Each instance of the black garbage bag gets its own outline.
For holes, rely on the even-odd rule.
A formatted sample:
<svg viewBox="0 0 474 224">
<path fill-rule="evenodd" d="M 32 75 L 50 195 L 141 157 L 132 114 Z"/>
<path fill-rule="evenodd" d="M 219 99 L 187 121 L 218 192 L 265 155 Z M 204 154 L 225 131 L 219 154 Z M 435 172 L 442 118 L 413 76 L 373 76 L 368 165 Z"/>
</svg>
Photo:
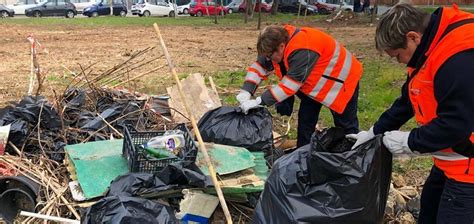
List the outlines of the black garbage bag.
<svg viewBox="0 0 474 224">
<path fill-rule="evenodd" d="M 383 146 L 381 135 L 351 151 L 349 143 L 346 149 L 339 153 L 324 151 L 316 151 L 318 141 L 313 134 L 312 143 L 298 149 L 294 152 L 276 161 L 268 178 L 256 208 L 253 223 L 330 223 L 345 224 L 362 223 L 366 224 L 382 222 L 388 193 L 391 174 L 392 156 Z M 331 140 L 328 145 L 335 144 Z"/>
<path fill-rule="evenodd" d="M 272 121 L 272 117 L 269 111 L 265 108 L 258 108 L 250 110 L 246 116 L 239 107 L 234 107 L 224 106 L 219 108 L 209 111 L 199 120 L 198 127 L 204 141 L 227 145 L 237 146 L 246 148 L 251 151 L 261 151 L 268 152 L 272 150 L 273 146 Z"/>
<path fill-rule="evenodd" d="M 159 224 L 174 224 L 179 222 L 174 215 L 173 209 L 167 206 L 154 201 L 141 198 L 137 198 L 124 196 L 110 196 L 102 199 L 98 202 L 87 209 L 81 220 L 82 224 L 112 223 L 127 224 L 143 223 L 152 224 L 154 223 Z"/>
<path fill-rule="evenodd" d="M 114 196 L 118 195 L 127 196 L 134 196 L 147 195 L 173 189 L 181 189 L 193 187 L 200 188 L 212 186 L 212 182 L 208 176 L 204 175 L 194 162 L 188 161 L 179 162 L 170 164 L 157 174 L 141 173 L 132 173 L 120 176 L 111 182 L 107 196 Z"/>
</svg>

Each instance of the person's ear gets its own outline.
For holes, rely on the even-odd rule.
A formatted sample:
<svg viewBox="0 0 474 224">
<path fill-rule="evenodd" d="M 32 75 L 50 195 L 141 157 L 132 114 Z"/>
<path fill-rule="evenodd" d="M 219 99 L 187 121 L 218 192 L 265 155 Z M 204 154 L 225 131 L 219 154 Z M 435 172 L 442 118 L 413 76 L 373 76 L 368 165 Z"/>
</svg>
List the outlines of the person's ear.
<svg viewBox="0 0 474 224">
<path fill-rule="evenodd" d="M 284 44 L 286 43 L 281 43 L 279 46 L 280 51 L 283 51 L 284 50 L 286 45 Z"/>
<path fill-rule="evenodd" d="M 406 34 L 407 40 L 407 41 L 409 40 L 414 41 L 416 45 L 419 45 L 421 41 L 422 37 L 422 34 L 418 32 L 414 31 L 410 31 Z"/>
</svg>

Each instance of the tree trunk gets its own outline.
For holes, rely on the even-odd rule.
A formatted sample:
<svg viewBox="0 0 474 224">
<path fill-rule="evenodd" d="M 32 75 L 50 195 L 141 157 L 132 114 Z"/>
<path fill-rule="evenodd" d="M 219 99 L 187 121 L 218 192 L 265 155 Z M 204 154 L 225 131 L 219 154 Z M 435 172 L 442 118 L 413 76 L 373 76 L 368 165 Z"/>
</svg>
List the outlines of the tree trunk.
<svg viewBox="0 0 474 224">
<path fill-rule="evenodd" d="M 258 2 L 258 24 L 257 29 L 260 30 L 261 28 L 261 4 L 262 0 L 258 0 L 255 2 Z"/>
<path fill-rule="evenodd" d="M 274 0 L 272 5 L 271 14 L 272 15 L 276 15 L 278 10 L 279 2 L 279 0 Z"/>
</svg>

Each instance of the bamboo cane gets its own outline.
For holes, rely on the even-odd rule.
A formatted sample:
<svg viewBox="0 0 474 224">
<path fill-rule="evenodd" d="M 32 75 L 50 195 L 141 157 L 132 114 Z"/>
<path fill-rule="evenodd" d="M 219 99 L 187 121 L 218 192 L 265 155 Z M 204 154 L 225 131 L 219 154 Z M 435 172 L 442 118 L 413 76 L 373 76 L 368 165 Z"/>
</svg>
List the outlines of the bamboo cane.
<svg viewBox="0 0 474 224">
<path fill-rule="evenodd" d="M 216 173 L 212 164 L 206 148 L 200 133 L 195 119 L 193 114 L 189 108 L 184 95 L 181 83 L 173 64 L 171 60 L 171 57 L 168 51 L 160 32 L 158 25 L 154 22 L 154 27 L 160 42 L 162 48 L 173 76 L 177 84 L 181 100 L 191 121 L 192 126 L 196 136 L 199 143 L 199 148 L 203 155 L 207 164 L 209 172 L 217 193 L 218 197 L 226 218 L 228 224 L 232 224 L 232 219 L 223 194 L 216 176 Z"/>
</svg>

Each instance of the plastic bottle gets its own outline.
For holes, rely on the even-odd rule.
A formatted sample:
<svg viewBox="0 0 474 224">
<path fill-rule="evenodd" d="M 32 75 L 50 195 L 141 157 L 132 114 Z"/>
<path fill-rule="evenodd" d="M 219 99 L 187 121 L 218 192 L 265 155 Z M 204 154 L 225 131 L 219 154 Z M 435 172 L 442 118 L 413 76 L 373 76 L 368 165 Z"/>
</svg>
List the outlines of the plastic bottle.
<svg viewBox="0 0 474 224">
<path fill-rule="evenodd" d="M 161 136 L 157 136 L 151 139 L 142 146 L 145 148 L 166 149 L 170 151 L 174 151 L 179 148 L 184 147 L 185 143 L 185 139 L 182 131 L 176 130 L 171 130 L 173 131 L 168 131 L 164 133 L 165 134 Z"/>
</svg>

